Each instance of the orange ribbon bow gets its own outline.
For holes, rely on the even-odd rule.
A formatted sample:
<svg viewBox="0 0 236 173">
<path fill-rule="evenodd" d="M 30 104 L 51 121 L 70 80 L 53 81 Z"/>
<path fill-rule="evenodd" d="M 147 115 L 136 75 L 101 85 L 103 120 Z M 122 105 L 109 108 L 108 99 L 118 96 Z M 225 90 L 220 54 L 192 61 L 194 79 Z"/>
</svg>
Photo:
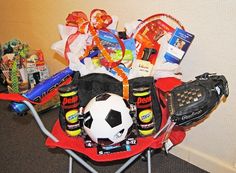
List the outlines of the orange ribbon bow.
<svg viewBox="0 0 236 173">
<path fill-rule="evenodd" d="M 65 51 L 64 53 L 67 60 L 68 60 L 67 53 L 71 51 L 70 50 L 69 45 L 73 43 L 73 42 L 77 37 L 80 34 L 90 33 L 92 35 L 93 41 L 91 45 L 87 45 L 84 55 L 79 59 L 81 59 L 85 58 L 93 48 L 95 44 L 101 52 L 104 58 L 100 61 L 102 65 L 108 68 L 112 68 L 121 77 L 123 81 L 123 97 L 128 100 L 129 98 L 129 88 L 128 79 L 126 75 L 123 70 L 118 67 L 124 56 L 125 52 L 125 48 L 123 42 L 115 35 L 110 32 L 107 28 L 112 22 L 112 20 L 111 16 L 106 13 L 106 11 L 98 9 L 94 9 L 90 14 L 90 19 L 88 20 L 87 16 L 82 11 L 72 12 L 66 19 L 66 25 L 69 26 L 78 27 L 77 31 L 73 34 L 69 36 L 66 42 Z M 119 43 L 121 47 L 122 53 L 122 57 L 117 61 L 113 60 L 108 52 L 102 44 L 98 36 L 98 30 L 103 30 L 110 33 L 116 38 Z"/>
</svg>

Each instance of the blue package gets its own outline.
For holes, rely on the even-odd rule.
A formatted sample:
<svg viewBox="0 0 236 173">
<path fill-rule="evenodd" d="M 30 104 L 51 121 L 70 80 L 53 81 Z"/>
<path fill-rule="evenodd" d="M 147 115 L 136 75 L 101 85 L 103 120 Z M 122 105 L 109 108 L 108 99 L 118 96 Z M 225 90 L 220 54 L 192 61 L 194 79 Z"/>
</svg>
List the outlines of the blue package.
<svg viewBox="0 0 236 173">
<path fill-rule="evenodd" d="M 116 31 L 112 30 L 111 29 L 111 33 L 110 33 L 106 31 L 99 30 L 99 37 L 103 46 L 109 51 L 111 56 L 114 61 L 118 61 L 122 56 L 122 52 L 121 47 L 117 39 L 113 34 L 116 34 Z M 122 40 L 123 43 L 125 48 L 125 54 L 121 62 L 121 64 L 117 65 L 127 74 L 128 74 L 132 65 L 132 63 L 136 57 L 136 50 L 135 41 L 133 38 L 129 38 L 129 39 Z M 117 73 L 112 69 L 107 69 L 114 75 Z"/>
<path fill-rule="evenodd" d="M 51 77 L 43 81 L 38 84 L 33 88 L 22 95 L 32 101 L 39 102 L 40 102 L 41 98 L 45 96 L 45 94 L 48 94 L 51 90 L 55 89 L 58 85 L 67 79 L 68 77 L 73 75 L 75 73 L 68 67 L 63 70 L 55 74 Z M 11 110 L 17 113 L 18 114 L 23 114 L 28 111 L 28 107 L 23 103 L 15 102 L 11 102 L 9 106 Z"/>
<path fill-rule="evenodd" d="M 180 63 L 182 60 L 188 49 L 194 38 L 194 35 L 181 29 L 177 28 L 176 29 L 171 38 L 169 41 L 167 50 L 164 56 L 165 60 L 168 62 L 180 64 Z"/>
</svg>

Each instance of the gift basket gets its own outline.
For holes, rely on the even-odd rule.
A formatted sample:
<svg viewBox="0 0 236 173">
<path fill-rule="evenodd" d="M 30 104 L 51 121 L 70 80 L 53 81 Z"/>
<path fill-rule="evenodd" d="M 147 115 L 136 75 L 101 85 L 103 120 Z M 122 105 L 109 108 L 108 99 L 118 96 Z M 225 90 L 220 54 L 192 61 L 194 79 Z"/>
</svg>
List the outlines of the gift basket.
<svg viewBox="0 0 236 173">
<path fill-rule="evenodd" d="M 59 25 L 61 40 L 52 45 L 52 49 L 67 59 L 70 66 L 46 82 L 42 82 L 38 88 L 26 93 L 27 98 L 20 95 L 9 95 L 8 99 L 17 102 L 21 102 L 30 108 L 41 129 L 48 136 L 46 146 L 63 148 L 69 155 L 71 164 L 73 158 L 82 164 L 91 172 L 97 172 L 78 155 L 82 154 L 98 162 L 105 162 L 123 159 L 129 159 L 117 172 L 121 172 L 143 153 L 147 152 L 148 166 L 148 172 L 151 172 L 151 151 L 162 147 L 167 152 L 174 146 L 182 142 L 185 137 L 185 126 L 190 127 L 199 123 L 220 103 L 222 96 L 228 97 L 229 91 L 225 76 L 207 72 L 196 77 L 193 81 L 185 82 L 181 81 L 180 64 L 195 36 L 186 31 L 183 25 L 175 18 L 166 14 L 156 14 L 145 19 L 132 22 L 125 25 L 125 31 L 116 31 L 117 17 L 109 15 L 104 10 L 94 9 L 88 18 L 82 11 L 76 11 L 69 14 L 64 25 Z M 60 98 L 59 118 L 53 128 L 52 133 L 46 130 L 37 113 L 30 104 L 38 104 L 48 101 L 53 94 L 49 90 L 59 94 Z M 47 95 L 41 95 L 40 100 L 31 97 L 34 93 L 44 89 L 47 84 Z M 7 95 L 1 94 L 0 98 L 2 99 Z"/>
<path fill-rule="evenodd" d="M 49 77 L 49 72 L 44 60 L 44 56 L 42 50 L 31 50 L 28 44 L 24 43 L 18 39 L 13 39 L 1 45 L 1 59 L 0 57 L 1 65 L 0 67 L 2 75 L 2 84 L 7 84 L 9 92 L 18 93 L 23 93 L 27 92 L 31 88 L 32 88 L 37 84 Z"/>
<path fill-rule="evenodd" d="M 22 94 L 26 97 L 31 93 L 31 89 L 34 89 L 34 94 L 36 89 L 35 86 L 41 83 L 49 78 L 49 70 L 44 59 L 44 55 L 41 49 L 34 50 L 27 44 L 18 39 L 13 39 L 1 45 L 1 57 L 0 59 L 1 63 L 0 67 L 1 77 L 1 84 L 7 86 L 7 93 L 18 93 Z M 46 103 L 40 105 L 34 104 L 35 109 L 39 112 L 44 111 L 51 107 L 56 105 L 59 101 L 59 95 L 52 97 L 52 99 Z M 25 109 L 27 109 L 25 105 L 21 103 L 12 102 L 9 107 L 19 115 L 23 115 L 25 113 Z M 38 100 L 35 96 L 34 102 Z M 40 92 L 44 92 L 41 89 Z"/>
<path fill-rule="evenodd" d="M 1 47 L 1 64 L 0 68 L 3 75 L 2 76 L 4 82 L 5 80 L 5 84 L 8 84 L 8 91 L 13 92 L 23 92 L 27 90 L 28 89 L 27 74 L 25 68 L 26 59 L 28 55 L 29 51 L 29 46 L 26 44 L 17 39 L 13 39 L 6 43 Z"/>
</svg>

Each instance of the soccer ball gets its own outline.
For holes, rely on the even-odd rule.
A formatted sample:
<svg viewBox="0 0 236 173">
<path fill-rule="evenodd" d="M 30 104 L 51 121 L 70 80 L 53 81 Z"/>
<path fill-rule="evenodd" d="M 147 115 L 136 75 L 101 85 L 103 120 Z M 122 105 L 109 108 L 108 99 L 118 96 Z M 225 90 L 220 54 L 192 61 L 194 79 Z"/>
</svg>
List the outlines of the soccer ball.
<svg viewBox="0 0 236 173">
<path fill-rule="evenodd" d="M 95 97 L 89 101 L 84 110 L 84 115 L 85 117 L 83 123 L 83 127 L 88 136 L 96 143 L 102 145 L 111 145 L 116 144 L 126 139 L 129 133 L 132 131 L 133 121 L 129 113 L 130 111 L 128 104 L 128 102 L 124 100 L 121 96 L 115 94 L 109 93 L 104 93 Z"/>
</svg>

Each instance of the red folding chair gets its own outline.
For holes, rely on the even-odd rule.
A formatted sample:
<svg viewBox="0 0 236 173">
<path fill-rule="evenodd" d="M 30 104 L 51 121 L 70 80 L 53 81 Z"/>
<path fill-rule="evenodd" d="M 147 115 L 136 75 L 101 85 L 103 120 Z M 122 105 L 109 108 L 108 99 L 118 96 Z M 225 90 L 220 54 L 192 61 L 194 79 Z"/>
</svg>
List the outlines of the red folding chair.
<svg viewBox="0 0 236 173">
<path fill-rule="evenodd" d="M 162 103 L 161 105 L 162 117 L 161 127 L 159 131 L 155 134 L 151 136 L 145 137 L 138 137 L 136 145 L 131 146 L 131 151 L 125 151 L 108 154 L 101 155 L 97 154 L 97 148 L 86 148 L 83 141 L 82 137 L 69 137 L 62 129 L 60 125 L 59 120 L 57 120 L 51 132 L 46 129 L 38 114 L 34 108 L 33 104 L 26 98 L 18 94 L 6 94 L 0 93 L 0 99 L 14 101 L 18 102 L 22 102 L 27 105 L 31 112 L 40 129 L 47 137 L 46 146 L 53 148 L 58 147 L 64 150 L 69 156 L 69 173 L 72 173 L 72 164 L 74 159 L 82 165 L 89 171 L 92 173 L 97 173 L 97 171 L 82 158 L 77 154 L 79 153 L 84 155 L 97 162 L 108 162 L 116 160 L 128 159 L 115 173 L 119 173 L 123 171 L 132 163 L 142 154 L 146 152 L 147 154 L 147 172 L 151 173 L 151 150 L 162 148 L 165 142 L 169 139 L 175 145 L 181 143 L 185 137 L 185 132 L 182 128 L 176 127 L 174 123 L 170 121 L 167 110 L 165 96 L 160 93 L 165 93 L 169 91 L 182 82 L 174 78 L 164 78 L 166 79 L 161 79 L 156 82 L 156 87 L 159 92 L 159 98 Z"/>
</svg>

